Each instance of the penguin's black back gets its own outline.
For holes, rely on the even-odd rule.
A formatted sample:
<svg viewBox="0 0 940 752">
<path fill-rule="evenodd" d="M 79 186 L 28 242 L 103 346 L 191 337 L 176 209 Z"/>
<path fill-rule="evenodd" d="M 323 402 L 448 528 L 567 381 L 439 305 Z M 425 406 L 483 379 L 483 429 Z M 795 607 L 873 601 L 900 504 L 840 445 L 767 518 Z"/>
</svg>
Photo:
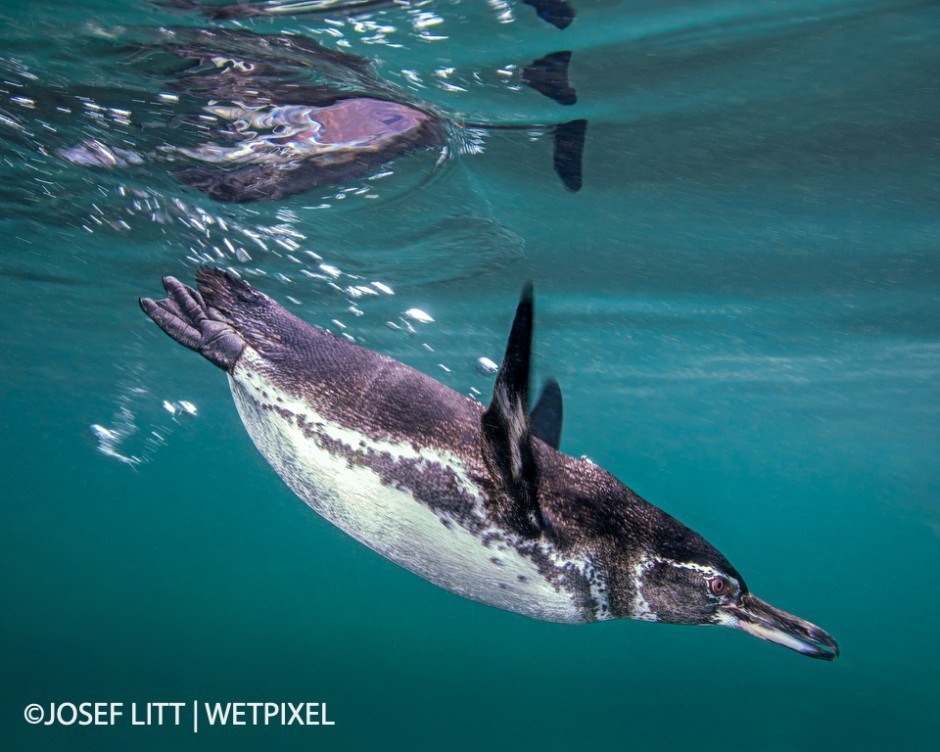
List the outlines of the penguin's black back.
<svg viewBox="0 0 940 752">
<path fill-rule="evenodd" d="M 221 270 L 204 267 L 196 273 L 199 289 L 209 307 L 217 310 L 264 359 L 264 376 L 281 388 L 316 405 L 323 415 L 375 435 L 420 437 L 423 443 L 457 447 L 479 445 L 479 424 L 482 406 L 426 375 L 398 361 L 340 338 L 293 315 L 274 300 Z"/>
</svg>

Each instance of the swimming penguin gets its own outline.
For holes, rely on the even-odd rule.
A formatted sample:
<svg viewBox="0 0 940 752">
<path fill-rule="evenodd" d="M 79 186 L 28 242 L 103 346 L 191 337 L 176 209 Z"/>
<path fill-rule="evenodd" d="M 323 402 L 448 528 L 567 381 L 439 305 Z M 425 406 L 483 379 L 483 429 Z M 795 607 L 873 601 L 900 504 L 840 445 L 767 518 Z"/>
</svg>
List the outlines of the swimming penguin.
<svg viewBox="0 0 940 752">
<path fill-rule="evenodd" d="M 322 186 L 346 183 L 365 176 L 377 167 L 415 150 L 437 146 L 443 142 L 439 127 L 428 113 L 403 103 L 361 96 L 336 101 L 324 106 L 280 105 L 261 110 L 237 106 L 206 106 L 206 111 L 225 120 L 237 122 L 251 134 L 230 147 L 209 142 L 193 149 L 178 149 L 179 153 L 213 166 L 180 170 L 176 174 L 181 181 L 205 192 L 217 200 L 239 202 L 282 199 Z"/>
<path fill-rule="evenodd" d="M 370 548 L 429 581 L 469 599 L 541 620 L 576 623 L 622 618 L 685 624 L 712 624 L 734 627 L 816 658 L 833 661 L 838 655 L 837 643 L 821 628 L 777 609 L 753 596 L 738 571 L 704 538 L 644 500 L 599 466 L 558 451 L 563 403 L 557 383 L 550 382 L 533 410 L 529 410 L 529 378 L 533 312 L 532 286 L 523 289 L 490 404 L 487 408 L 408 366 L 309 325 L 251 286 L 215 268 L 197 272 L 198 292 L 171 277 L 164 278 L 165 300 L 140 299 L 140 306 L 168 335 L 226 371 L 239 414 L 255 445 L 291 489 L 319 514 Z"/>
<path fill-rule="evenodd" d="M 448 151 L 460 151 L 472 139 L 467 131 L 543 129 L 553 134 L 553 166 L 565 188 L 576 193 L 582 186 L 582 165 L 587 121 L 581 118 L 549 125 L 473 122 L 447 115 L 397 89 L 379 76 L 369 60 L 353 54 L 331 50 L 299 35 L 260 35 L 241 29 L 175 29 L 169 43 L 137 51 L 134 56 L 146 65 L 185 66 L 166 88 L 207 103 L 196 118 L 201 127 L 213 122 L 213 139 L 190 147 L 162 147 L 161 159 L 191 161 L 194 165 L 173 172 L 180 181 L 224 202 L 247 202 L 284 199 L 323 186 L 348 184 L 407 154 L 447 145 L 449 135 L 455 142 Z M 520 83 L 565 107 L 577 103 L 577 93 L 567 77 L 571 51 L 553 52 L 520 67 Z M 115 151 L 106 160 L 98 159 L 100 150 L 88 143 L 58 152 L 69 161 L 106 167 L 119 162 Z M 163 58 L 168 53 L 177 59 L 171 63 Z"/>
</svg>

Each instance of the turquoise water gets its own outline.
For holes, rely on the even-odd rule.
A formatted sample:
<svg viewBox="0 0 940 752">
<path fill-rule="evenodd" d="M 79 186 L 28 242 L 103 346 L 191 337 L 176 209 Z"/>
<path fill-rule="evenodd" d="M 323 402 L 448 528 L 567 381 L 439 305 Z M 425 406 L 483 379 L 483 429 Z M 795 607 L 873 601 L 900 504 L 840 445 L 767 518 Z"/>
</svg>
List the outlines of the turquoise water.
<svg viewBox="0 0 940 752">
<path fill-rule="evenodd" d="M 926 2 L 577 2 L 575 22 L 559 31 L 522 3 L 457 0 L 392 7 L 352 20 L 337 13 L 224 21 L 135 1 L 4 3 L 0 12 L 0 169 L 3 512 L 0 526 L 2 665 L 0 716 L 4 749 L 624 749 L 717 750 L 927 749 L 937 737 L 940 495 L 940 328 L 938 324 L 940 216 L 940 6 Z M 392 565 L 315 516 L 275 477 L 242 430 L 222 374 L 162 335 L 137 308 L 138 295 L 156 295 L 164 273 L 188 280 L 208 260 L 236 270 L 300 315 L 487 400 L 492 383 L 477 358 L 499 360 L 520 286 L 529 278 L 537 285 L 537 374 L 557 377 L 567 399 L 563 450 L 589 457 L 712 541 L 735 564 L 756 594 L 831 631 L 843 653 L 834 664 L 814 661 L 735 631 L 621 621 L 574 627 L 541 623 L 462 600 Z M 222 204 L 179 182 L 173 171 L 190 163 L 176 151 L 219 137 L 198 94 L 180 84 L 191 71 L 178 53 L 201 27 L 277 37 L 286 31 L 371 60 L 368 86 L 384 86 L 441 117 L 445 141 L 344 182 L 273 202 Z M 28 703 L 187 702 L 180 726 L 31 726 L 22 717 Z M 191 728 L 192 701 L 326 702 L 332 726 Z M 577 104 L 561 106 L 520 83 L 520 67 L 559 49 L 569 51 Z M 568 192 L 552 169 L 552 124 L 587 118 L 582 190 Z M 362 82 L 280 50 L 279 83 L 293 70 L 307 83 L 356 88 Z M 74 164 L 62 153 L 90 140 L 140 157 L 111 165 Z M 252 46 L 242 38 L 214 41 L 216 58 L 246 58 Z M 464 122 L 523 128 L 464 130 Z"/>
</svg>

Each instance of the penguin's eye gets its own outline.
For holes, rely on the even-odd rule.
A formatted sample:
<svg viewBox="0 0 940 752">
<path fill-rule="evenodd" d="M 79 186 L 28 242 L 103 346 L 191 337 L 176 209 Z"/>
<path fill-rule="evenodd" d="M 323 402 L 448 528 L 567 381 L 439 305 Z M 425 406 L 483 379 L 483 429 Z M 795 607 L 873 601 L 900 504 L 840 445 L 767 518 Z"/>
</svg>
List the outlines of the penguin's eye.
<svg viewBox="0 0 940 752">
<path fill-rule="evenodd" d="M 719 576 L 712 578 L 709 582 L 709 588 L 712 594 L 719 596 L 726 594 L 730 590 L 730 586 L 727 580 L 724 577 Z"/>
</svg>

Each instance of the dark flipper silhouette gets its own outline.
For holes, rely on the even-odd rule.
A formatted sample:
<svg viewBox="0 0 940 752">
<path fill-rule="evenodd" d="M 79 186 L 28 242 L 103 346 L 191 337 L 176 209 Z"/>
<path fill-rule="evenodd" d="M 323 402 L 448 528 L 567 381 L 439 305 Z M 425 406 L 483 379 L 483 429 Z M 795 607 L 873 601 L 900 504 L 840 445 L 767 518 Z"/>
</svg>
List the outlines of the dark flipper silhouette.
<svg viewBox="0 0 940 752">
<path fill-rule="evenodd" d="M 530 428 L 528 405 L 530 359 L 533 321 L 533 299 L 532 284 L 527 284 L 523 290 L 510 333 L 504 358 L 497 376 L 492 400 L 481 421 L 485 447 L 484 453 L 493 475 L 509 498 L 509 503 L 501 506 L 498 512 L 502 522 L 524 537 L 535 537 L 541 533 L 541 517 L 538 506 L 538 468 Z"/>
<path fill-rule="evenodd" d="M 570 25 L 575 16 L 575 11 L 566 0 L 523 0 L 524 3 L 533 7 L 541 19 L 560 29 L 565 29 Z"/>
<path fill-rule="evenodd" d="M 554 52 L 534 61 L 523 69 L 522 82 L 561 105 L 574 105 L 577 100 L 576 90 L 570 86 L 568 76 L 568 68 L 572 53 L 568 51 Z"/>
<path fill-rule="evenodd" d="M 562 394 L 558 382 L 552 378 L 548 378 L 544 383 L 541 395 L 530 415 L 530 424 L 532 434 L 553 448 L 558 450 L 560 446 L 563 418 L 563 405 Z"/>
<path fill-rule="evenodd" d="M 573 192 L 579 191 L 583 182 L 582 162 L 588 120 L 584 119 L 578 119 L 555 126 L 554 167 L 566 188 Z"/>
</svg>

